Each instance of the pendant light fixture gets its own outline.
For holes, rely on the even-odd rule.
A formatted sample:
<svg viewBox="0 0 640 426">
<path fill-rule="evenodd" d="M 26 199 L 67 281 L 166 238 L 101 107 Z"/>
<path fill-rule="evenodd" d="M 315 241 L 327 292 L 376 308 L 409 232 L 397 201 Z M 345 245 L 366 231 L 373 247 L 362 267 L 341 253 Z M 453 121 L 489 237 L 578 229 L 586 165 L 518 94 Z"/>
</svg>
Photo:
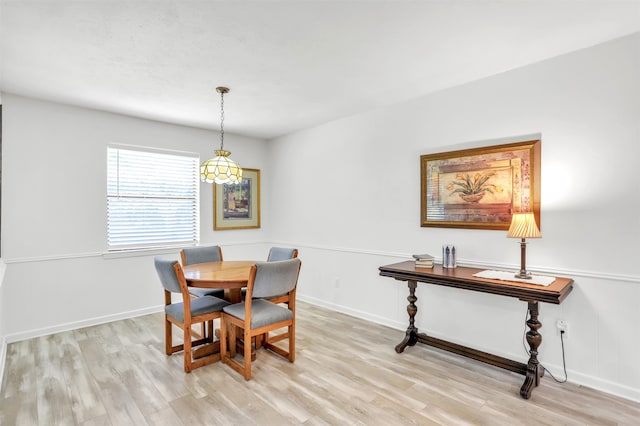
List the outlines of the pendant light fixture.
<svg viewBox="0 0 640 426">
<path fill-rule="evenodd" d="M 238 164 L 229 157 L 232 152 L 224 150 L 224 95 L 230 91 L 227 87 L 217 87 L 216 90 L 221 96 L 221 113 L 220 130 L 221 140 L 220 149 L 214 151 L 216 155 L 215 157 L 206 161 L 201 164 L 201 181 L 209 183 L 224 184 L 231 184 L 240 183 L 242 179 L 242 170 Z"/>
</svg>

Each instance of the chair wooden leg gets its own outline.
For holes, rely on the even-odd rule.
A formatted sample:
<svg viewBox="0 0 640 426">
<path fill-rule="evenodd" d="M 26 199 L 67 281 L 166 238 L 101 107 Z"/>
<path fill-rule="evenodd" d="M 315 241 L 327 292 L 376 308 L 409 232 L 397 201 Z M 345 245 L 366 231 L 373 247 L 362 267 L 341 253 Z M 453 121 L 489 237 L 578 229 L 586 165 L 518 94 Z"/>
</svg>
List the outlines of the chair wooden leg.
<svg viewBox="0 0 640 426">
<path fill-rule="evenodd" d="M 211 342 L 212 342 L 215 340 L 214 322 L 213 320 L 209 321 L 207 323 L 208 330 L 206 335 L 208 340 Z"/>
<path fill-rule="evenodd" d="M 229 323 L 228 326 L 228 333 L 229 331 L 228 340 L 230 356 L 231 357 L 235 357 L 237 346 L 236 348 L 237 334 L 237 328 L 238 327 L 233 324 Z"/>
<path fill-rule="evenodd" d="M 244 329 L 244 376 L 245 380 L 251 380 L 251 340 L 250 329 Z"/>
<path fill-rule="evenodd" d="M 288 327 L 289 353 L 289 358 L 288 356 L 289 361 L 293 363 L 295 360 L 295 324 L 293 324 Z"/>
<path fill-rule="evenodd" d="M 191 338 L 192 340 L 191 331 L 191 327 L 186 325 L 183 327 L 184 335 L 184 369 L 186 373 L 191 373 L 192 355 L 191 351 L 192 349 L 192 345 Z"/>
<path fill-rule="evenodd" d="M 166 355 L 171 355 L 173 351 L 172 350 L 172 323 L 168 320 L 166 316 L 165 317 L 165 349 Z"/>
<path fill-rule="evenodd" d="M 228 359 L 227 348 L 227 325 L 221 317 L 220 326 L 220 354 L 222 362 L 226 363 Z"/>
</svg>

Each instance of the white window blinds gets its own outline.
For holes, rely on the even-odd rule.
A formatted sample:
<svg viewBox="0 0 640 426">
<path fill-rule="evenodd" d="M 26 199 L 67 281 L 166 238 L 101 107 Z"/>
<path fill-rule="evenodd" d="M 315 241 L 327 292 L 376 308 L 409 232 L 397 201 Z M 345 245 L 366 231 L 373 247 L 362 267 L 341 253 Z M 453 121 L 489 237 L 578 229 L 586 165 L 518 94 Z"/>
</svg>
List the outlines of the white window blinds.
<svg viewBox="0 0 640 426">
<path fill-rule="evenodd" d="M 108 151 L 107 203 L 108 243 L 109 250 L 116 250 L 195 243 L 199 238 L 199 158 L 195 154 L 152 151 L 134 147 L 128 148 L 109 146 Z"/>
</svg>

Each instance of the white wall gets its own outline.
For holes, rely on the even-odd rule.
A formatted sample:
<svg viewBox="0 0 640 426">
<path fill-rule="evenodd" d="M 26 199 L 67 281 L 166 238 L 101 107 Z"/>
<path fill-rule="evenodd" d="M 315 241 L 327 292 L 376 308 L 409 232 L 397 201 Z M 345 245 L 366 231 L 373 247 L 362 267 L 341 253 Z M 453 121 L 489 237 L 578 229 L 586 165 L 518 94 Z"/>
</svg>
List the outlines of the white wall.
<svg viewBox="0 0 640 426">
<path fill-rule="evenodd" d="M 267 240 L 299 246 L 304 264 L 299 292 L 301 298 L 401 329 L 406 328 L 406 284 L 377 276 L 377 266 L 405 259 L 415 251 L 438 253 L 442 243 L 455 243 L 462 263 L 516 268 L 519 258 L 518 243 L 499 231 L 423 228 L 419 226 L 419 155 L 491 143 L 531 135 L 542 137 L 542 238 L 529 243 L 528 258 L 531 270 L 575 277 L 575 289 L 563 305 L 542 305 L 542 361 L 557 374 L 561 367 L 560 343 L 552 325 L 559 317 L 571 323 L 566 348 L 570 379 L 640 401 L 640 368 L 635 360 L 640 348 L 640 333 L 634 322 L 640 298 L 640 277 L 636 271 L 634 243 L 640 233 L 640 183 L 635 174 L 640 138 L 640 35 L 634 36 L 438 93 L 411 102 L 334 122 L 270 142 L 228 135 L 227 144 L 242 166 L 262 169 L 262 230 L 212 231 L 211 186 L 202 184 L 202 243 L 222 243 L 226 259 L 266 256 Z M 0 337 L 14 340 L 157 310 L 162 301 L 150 256 L 105 258 L 105 148 L 110 141 L 199 152 L 202 158 L 210 156 L 219 139 L 216 132 L 176 126 L 3 94 L 3 259 L 7 264 L 4 283 L 0 288 Z M 431 334 L 524 361 L 522 339 L 525 305 L 517 300 L 420 285 L 417 326 Z"/>
<path fill-rule="evenodd" d="M 3 316 L 4 308 L 3 310 L 4 290 L 3 285 L 6 266 L 2 258 L 0 252 L 0 378 L 3 377 L 4 365 L 5 365 L 6 343 L 6 334 L 4 328 L 5 322 Z M 2 104 L 2 94 L 0 91 L 0 107 Z M 0 197 L 2 191 L 0 187 Z M 1 128 L 1 122 L 0 125 Z"/>
<path fill-rule="evenodd" d="M 3 93 L 3 152 L 2 253 L 7 269 L 0 299 L 2 334 L 9 341 L 158 310 L 162 303 L 162 293 L 152 265 L 152 253 L 130 257 L 102 256 L 106 250 L 106 147 L 109 143 L 132 144 L 199 153 L 202 159 L 211 157 L 219 144 L 218 132 L 172 125 L 46 102 Z M 263 243 L 269 214 L 262 215 L 263 229 L 234 231 L 213 231 L 212 188 L 211 184 L 201 184 L 201 244 L 218 243 L 222 245 L 226 258 L 267 256 Z M 268 176 L 268 166 L 265 161 L 267 146 L 264 141 L 227 134 L 226 145 L 233 153 L 233 158 L 246 167 L 259 168 Z M 163 253 L 177 258 L 178 249 Z"/>
<path fill-rule="evenodd" d="M 640 331 L 635 320 L 640 302 L 640 279 L 635 245 L 640 233 L 640 181 L 637 174 L 640 145 L 640 34 L 636 35 L 423 97 L 414 101 L 332 122 L 272 141 L 269 151 L 272 179 L 268 197 L 275 207 L 269 235 L 282 243 L 299 246 L 304 264 L 299 293 L 300 298 L 398 328 L 407 329 L 406 284 L 377 276 L 377 266 L 406 259 L 414 252 L 429 252 L 438 256 L 442 243 L 455 243 L 461 264 L 514 268 L 519 267 L 519 245 L 503 231 L 420 228 L 419 155 L 536 137 L 542 139 L 542 239 L 529 241 L 528 264 L 530 270 L 575 277 L 575 290 L 562 305 L 541 305 L 542 363 L 561 376 L 561 348 L 554 324 L 560 318 L 571 324 L 566 346 L 568 379 L 640 401 Z M 522 342 L 526 305 L 518 300 L 424 285 L 419 285 L 417 327 L 433 335 L 520 360 L 526 360 Z"/>
</svg>

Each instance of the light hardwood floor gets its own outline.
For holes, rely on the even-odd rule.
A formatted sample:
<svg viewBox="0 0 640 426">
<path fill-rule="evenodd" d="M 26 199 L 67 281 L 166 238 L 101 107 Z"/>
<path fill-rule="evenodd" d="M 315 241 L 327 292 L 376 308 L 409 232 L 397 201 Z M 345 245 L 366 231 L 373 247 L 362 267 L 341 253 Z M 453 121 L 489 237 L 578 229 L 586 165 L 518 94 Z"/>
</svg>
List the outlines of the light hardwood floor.
<svg viewBox="0 0 640 426">
<path fill-rule="evenodd" d="M 640 425 L 640 404 L 571 384 L 558 384 L 545 376 L 529 401 L 521 399 L 518 392 L 523 376 L 420 345 L 410 347 L 402 354 L 396 354 L 393 347 L 404 337 L 402 332 L 299 302 L 297 329 L 297 358 L 294 364 L 261 349 L 253 368 L 253 379 L 248 382 L 226 365 L 215 363 L 188 374 L 183 373 L 181 353 L 168 357 L 164 354 L 163 315 L 155 314 L 9 344 L 0 398 L 0 425 L 6 425 L 274 425 L 297 424 L 322 425 L 606 425 Z"/>
</svg>

